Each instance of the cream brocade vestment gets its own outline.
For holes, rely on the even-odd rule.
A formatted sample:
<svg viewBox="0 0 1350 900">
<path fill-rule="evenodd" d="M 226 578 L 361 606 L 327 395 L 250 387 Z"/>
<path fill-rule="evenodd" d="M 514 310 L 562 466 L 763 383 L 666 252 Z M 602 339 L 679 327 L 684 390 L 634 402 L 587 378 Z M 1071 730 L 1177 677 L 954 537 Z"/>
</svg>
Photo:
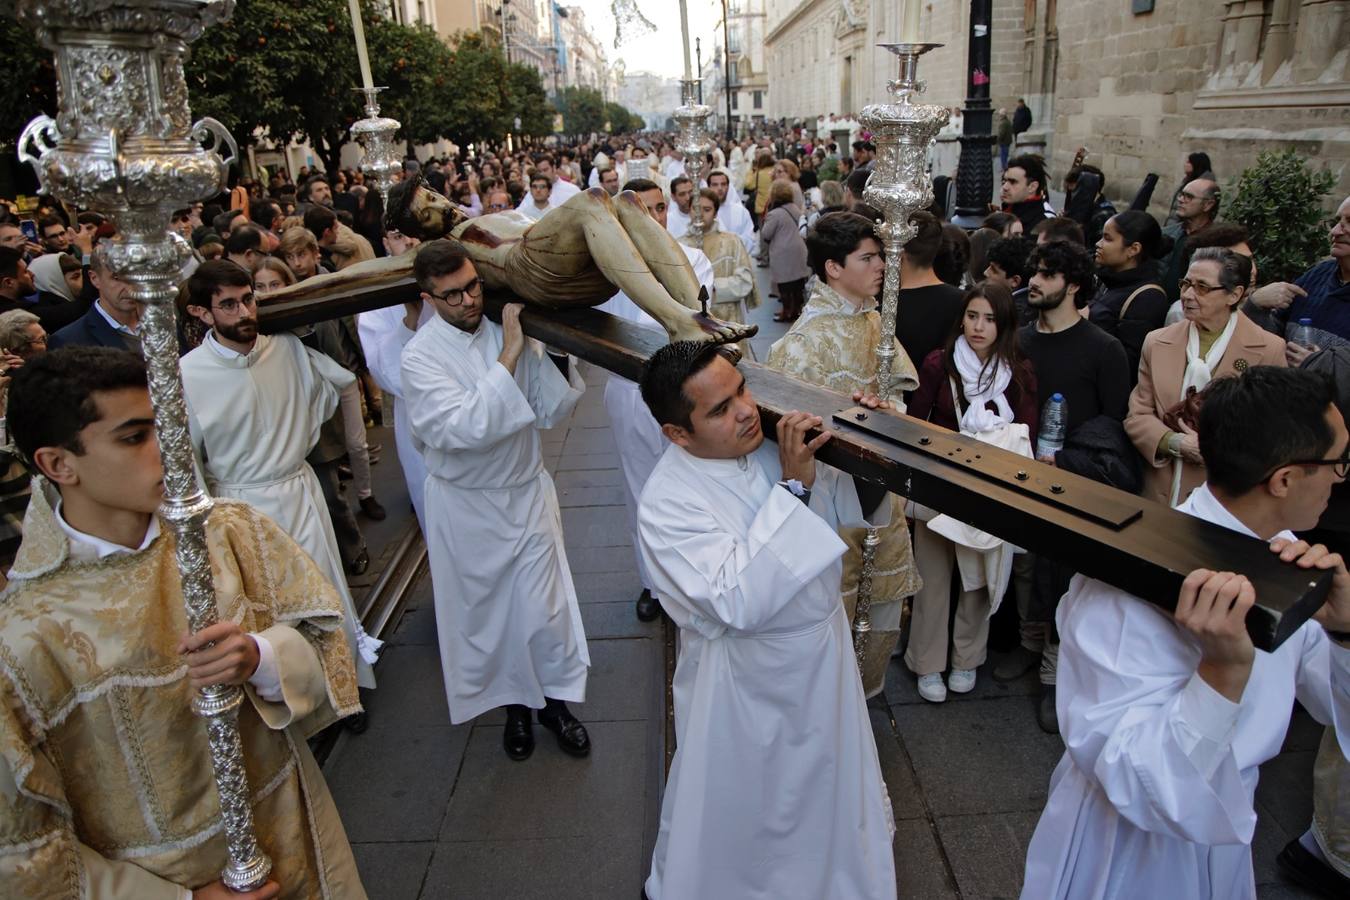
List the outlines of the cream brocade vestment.
<svg viewBox="0 0 1350 900">
<path fill-rule="evenodd" d="M 709 306 L 710 315 L 727 322 L 746 324 L 746 311 L 759 307 L 761 300 L 752 261 L 741 240 L 734 235 L 722 231 L 715 220 L 700 242 L 687 233 L 678 240 L 682 245 L 703 251 L 712 264 L 714 275 L 714 295 Z M 744 358 L 752 358 L 749 339 L 738 342 Z"/>
<path fill-rule="evenodd" d="M 880 335 L 880 317 L 874 304 L 860 309 L 817 279 L 803 313 L 787 334 L 773 345 L 766 364 L 808 382 L 846 394 L 861 390 L 873 395 L 878 392 L 876 352 Z M 881 528 L 872 586 L 871 630 L 863 676 L 864 693 L 871 698 L 882 690 L 886 668 L 899 636 L 902 601 L 917 592 L 922 583 L 914 563 L 910 537 L 903 510 L 904 500 L 893 494 L 888 499 L 892 506 L 890 524 Z M 842 528 L 839 534 L 848 546 L 840 590 L 851 625 L 854 616 L 865 528 Z M 904 349 L 898 346 L 892 374 L 891 392 L 898 402 L 900 392 L 917 388 L 918 376 Z"/>
<path fill-rule="evenodd" d="M 9 590 L 0 599 L 0 895 L 28 900 L 120 898 L 180 900 L 185 889 L 217 881 L 227 857 L 204 724 L 191 711 L 192 690 L 176 646 L 188 630 L 172 533 L 166 529 L 143 550 L 94 562 L 72 561 L 70 545 L 43 490 L 34 489 Z M 270 520 L 245 504 L 217 500 L 206 527 L 220 618 L 265 637 L 275 650 L 283 702 L 267 702 L 248 685 L 238 718 L 257 836 L 286 898 L 365 898 L 353 857 L 332 799 L 304 739 L 359 706 L 355 673 L 342 628 L 342 603 L 313 562 Z"/>
</svg>

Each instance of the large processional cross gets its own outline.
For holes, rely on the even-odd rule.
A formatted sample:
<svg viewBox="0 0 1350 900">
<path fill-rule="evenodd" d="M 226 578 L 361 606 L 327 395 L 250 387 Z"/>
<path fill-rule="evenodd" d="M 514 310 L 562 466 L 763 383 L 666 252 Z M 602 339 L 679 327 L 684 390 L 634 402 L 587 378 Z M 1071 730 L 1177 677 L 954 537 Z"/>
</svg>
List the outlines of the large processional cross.
<svg viewBox="0 0 1350 900">
<path fill-rule="evenodd" d="M 34 119 L 20 139 L 20 159 L 34 164 L 45 191 L 69 203 L 108 215 L 118 230 L 106 249 L 112 270 L 144 305 L 142 336 L 165 475 L 163 519 L 175 535 L 187 617 L 194 632 L 215 623 L 217 612 L 204 529 L 212 504 L 196 481 L 178 360 L 174 301 L 189 246 L 166 227 L 172 211 L 220 194 L 237 153 L 232 137 L 214 120 L 191 121 L 183 65 L 189 43 L 233 12 L 234 0 L 0 0 L 0 12 L 18 17 L 55 56 L 62 105 L 57 116 Z M 849 407 L 849 398 L 748 361 L 741 365 L 771 436 L 778 416 L 795 408 L 830 420 L 837 435 L 819 453 L 825 462 L 1170 609 L 1185 575 L 1199 567 L 1240 572 L 1251 578 L 1259 599 L 1247 622 L 1257 647 L 1272 650 L 1317 610 L 1330 586 L 1330 574 L 1311 575 L 1279 562 L 1261 542 L 1082 478 L 903 416 Z M 864 197 L 885 214 L 877 232 L 887 252 L 879 384 L 890 381 L 900 249 L 912 234 L 908 216 L 932 202 L 924 159 L 946 111 L 915 102 L 922 87 L 915 74 L 919 56 L 934 46 L 915 40 L 917 0 L 906 0 L 906 41 L 885 47 L 901 59 L 900 77 L 889 86 L 895 102 L 864 109 L 863 120 L 874 135 L 880 153 Z M 237 719 L 242 689 L 217 685 L 199 690 L 193 708 L 205 720 L 229 856 L 222 880 L 237 891 L 263 884 L 272 865 L 256 842 Z M 550 313 L 531 307 L 520 318 L 527 334 L 634 381 L 664 336 L 592 309 Z M 419 289 L 408 278 L 262 308 L 263 329 L 273 331 L 416 300 Z M 706 151 L 706 108 L 695 102 L 687 67 L 680 146 L 694 175 Z M 861 589 L 854 641 L 866 643 L 867 612 Z M 383 150 L 367 141 L 374 169 L 388 168 Z M 489 314 L 498 315 L 505 297 L 488 297 Z"/>
</svg>

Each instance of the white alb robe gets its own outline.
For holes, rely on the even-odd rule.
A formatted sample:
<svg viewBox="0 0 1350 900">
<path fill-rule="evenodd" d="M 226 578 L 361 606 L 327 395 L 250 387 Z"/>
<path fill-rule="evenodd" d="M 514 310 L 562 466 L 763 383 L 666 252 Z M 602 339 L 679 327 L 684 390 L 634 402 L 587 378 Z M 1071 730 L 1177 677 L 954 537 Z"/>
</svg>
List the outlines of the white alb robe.
<svg viewBox="0 0 1350 900">
<path fill-rule="evenodd" d="M 537 342 L 529 338 L 513 375 L 497 361 L 503 346 L 502 327 L 486 319 L 470 334 L 435 316 L 410 339 L 402 355 L 402 379 L 414 443 L 426 463 L 427 548 L 431 567 L 441 661 L 452 724 L 464 722 L 488 710 L 513 703 L 542 709 L 545 698 L 584 702 L 589 656 L 576 595 L 564 550 L 560 511 L 554 484 L 543 465 L 537 429 L 550 427 L 568 417 L 585 387 L 574 367 L 570 385 Z"/>
<path fill-rule="evenodd" d="M 353 382 L 355 376 L 325 355 L 306 347 L 292 334 L 260 335 L 248 355 L 221 346 L 210 332 L 204 342 L 180 359 L 192 441 L 212 496 L 248 502 L 275 521 L 309 555 L 341 595 L 344 606 L 344 626 L 362 687 L 376 687 L 372 664 L 380 643 L 367 636 L 361 627 L 346 580 L 333 527 L 319 481 L 306 459 L 318 440 L 320 428 L 337 408 L 340 390 Z"/>
<path fill-rule="evenodd" d="M 606 381 L 603 398 L 624 477 L 625 502 L 641 583 L 646 590 L 657 596 L 641 553 L 637 552 L 637 516 L 638 500 L 648 477 L 668 444 L 658 424 L 641 397 L 639 385 L 612 373 Z M 624 292 L 620 291 L 596 309 L 657 331 L 664 331 L 661 325 L 633 302 Z M 700 250 L 680 244 L 701 286 L 707 289 L 711 300 L 714 290 L 715 274 L 710 259 Z"/>
<path fill-rule="evenodd" d="M 667 210 L 667 219 L 666 230 L 676 239 L 683 237 L 689 229 L 691 216 L 681 211 L 672 200 Z"/>
<path fill-rule="evenodd" d="M 562 205 L 569 198 L 581 192 L 581 188 L 575 184 L 558 177 L 553 182 L 550 195 L 550 206 L 554 207 Z"/>
<path fill-rule="evenodd" d="M 379 387 L 393 399 L 393 429 L 400 464 L 419 525 L 425 535 L 424 488 L 427 472 L 421 453 L 414 447 L 408 421 L 407 406 L 401 383 L 401 356 L 403 349 L 415 333 L 404 325 L 405 308 L 399 305 L 361 313 L 357 316 L 358 334 L 368 367 Z M 418 325 L 419 330 L 434 313 L 429 305 L 423 303 Z"/>
<path fill-rule="evenodd" d="M 737 197 L 737 202 L 732 202 L 732 197 L 737 194 L 735 187 L 728 190 L 728 200 L 719 207 L 717 217 L 720 226 L 723 231 L 736 235 L 746 247 L 747 252 L 753 254 L 756 239 L 754 225 L 749 212 Z"/>
<path fill-rule="evenodd" d="M 1140 898 L 1252 900 L 1256 895 L 1250 846 L 1257 821 L 1253 801 L 1261 764 L 1280 753 L 1295 698 L 1319 721 L 1335 726 L 1343 748 L 1350 739 L 1350 651 L 1331 643 L 1321 625 L 1309 620 L 1273 653 L 1258 651 L 1240 704 L 1225 699 L 1198 676 L 1199 642 L 1181 629 L 1168 612 L 1104 583 L 1077 575 L 1058 607 L 1057 623 L 1061 637 L 1057 679 L 1057 714 L 1067 751 L 1052 775 L 1048 801 L 1029 846 L 1023 900 Z M 1201 486 L 1178 509 L 1240 533 L 1256 536 Z"/>
<path fill-rule="evenodd" d="M 893 823 L 839 589 L 845 545 L 836 532 L 841 525 L 865 525 L 851 478 L 819 463 L 809 506 L 776 483 L 782 475 L 776 445 L 767 441 L 754 453 L 738 459 L 702 460 L 671 444 L 643 490 L 639 513 L 640 547 L 666 610 L 680 628 L 681 648 L 673 684 L 677 748 L 664 797 L 651 873 L 644 887 L 651 900 L 770 898 L 777 900 L 876 900 L 897 896 L 892 850 Z"/>
</svg>

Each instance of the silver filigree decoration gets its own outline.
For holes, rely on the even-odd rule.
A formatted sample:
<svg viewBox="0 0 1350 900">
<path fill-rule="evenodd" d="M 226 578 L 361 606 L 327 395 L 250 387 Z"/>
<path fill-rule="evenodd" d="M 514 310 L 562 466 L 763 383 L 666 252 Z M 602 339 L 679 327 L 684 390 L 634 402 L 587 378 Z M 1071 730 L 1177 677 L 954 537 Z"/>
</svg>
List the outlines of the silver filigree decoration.
<svg viewBox="0 0 1350 900">
<path fill-rule="evenodd" d="M 686 176 L 692 181 L 694 194 L 688 232 L 695 239 L 701 241 L 703 234 L 703 224 L 701 215 L 698 211 L 698 193 L 707 163 L 707 155 L 712 146 L 707 126 L 707 121 L 712 112 L 711 108 L 697 102 L 699 79 L 682 81 L 682 105 L 675 110 L 673 115 L 678 127 L 675 149 L 682 154 Z"/>
<path fill-rule="evenodd" d="M 213 503 L 198 485 L 179 368 L 175 306 L 179 277 L 191 249 L 167 228 L 172 211 L 222 192 L 229 163 L 238 156 L 235 142 L 221 124 L 208 118 L 191 125 L 183 63 L 189 42 L 233 10 L 233 0 L 13 0 L 0 8 L 33 28 L 37 39 L 55 53 L 60 107 L 57 118 L 40 116 L 23 129 L 18 158 L 34 166 L 44 191 L 72 204 L 103 213 L 115 224 L 117 235 L 100 246 L 114 275 L 130 284 L 132 295 L 144 305 L 141 337 L 164 472 L 165 496 L 160 515 L 174 535 L 186 615 L 194 632 L 217 622 L 217 606 L 204 528 Z M 193 710 L 204 719 L 228 851 L 222 882 L 235 891 L 251 890 L 264 884 L 272 864 L 257 844 L 236 716 L 244 695 L 238 686 L 212 686 L 196 693 Z"/>
<path fill-rule="evenodd" d="M 888 83 L 888 92 L 894 96 L 894 103 L 868 105 L 861 113 L 862 124 L 870 131 L 878 153 L 864 191 L 864 201 L 881 212 L 884 219 L 875 226 L 886 256 L 878 350 L 878 397 L 889 400 L 894 386 L 893 372 L 898 343 L 895 336 L 902 249 L 917 231 L 910 221 L 914 212 L 929 207 L 933 200 L 932 184 L 926 165 L 929 150 L 939 130 L 947 123 L 950 114 L 946 108 L 914 102 L 925 86 L 916 76 L 919 56 L 942 45 L 927 43 L 879 44 L 900 58 L 900 77 Z M 877 527 L 866 529 L 853 628 L 854 646 L 860 675 L 864 675 L 863 666 L 871 630 L 870 613 L 875 556 L 880 537 Z"/>
<path fill-rule="evenodd" d="M 656 31 L 656 27 L 639 9 L 635 0 L 613 0 L 611 7 L 616 26 L 614 45 L 616 49 L 626 43 Z"/>
</svg>

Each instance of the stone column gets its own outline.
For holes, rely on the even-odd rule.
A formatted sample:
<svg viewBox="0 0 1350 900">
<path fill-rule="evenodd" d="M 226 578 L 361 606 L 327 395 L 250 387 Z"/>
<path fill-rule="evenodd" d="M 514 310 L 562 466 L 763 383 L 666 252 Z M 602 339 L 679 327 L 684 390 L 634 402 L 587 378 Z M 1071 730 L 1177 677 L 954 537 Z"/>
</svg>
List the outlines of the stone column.
<svg viewBox="0 0 1350 900">
<path fill-rule="evenodd" d="M 1229 25 L 1233 27 L 1233 41 L 1232 45 L 1234 57 L 1232 62 L 1240 65 L 1257 63 L 1260 54 L 1261 36 L 1264 17 L 1264 0 L 1241 0 L 1230 5 Z"/>
<path fill-rule="evenodd" d="M 1289 59 L 1292 50 L 1294 37 L 1291 26 L 1291 13 L 1294 0 L 1273 0 L 1271 17 L 1267 32 L 1265 48 L 1262 57 L 1262 83 L 1268 83 L 1277 70 Z"/>
<path fill-rule="evenodd" d="M 1322 76 L 1331 60 L 1341 49 L 1346 38 L 1347 10 L 1350 4 L 1347 0 L 1302 0 L 1294 52 L 1295 80 L 1301 83 L 1315 82 Z M 1339 73 L 1337 80 L 1344 77 L 1344 73 Z"/>
</svg>

